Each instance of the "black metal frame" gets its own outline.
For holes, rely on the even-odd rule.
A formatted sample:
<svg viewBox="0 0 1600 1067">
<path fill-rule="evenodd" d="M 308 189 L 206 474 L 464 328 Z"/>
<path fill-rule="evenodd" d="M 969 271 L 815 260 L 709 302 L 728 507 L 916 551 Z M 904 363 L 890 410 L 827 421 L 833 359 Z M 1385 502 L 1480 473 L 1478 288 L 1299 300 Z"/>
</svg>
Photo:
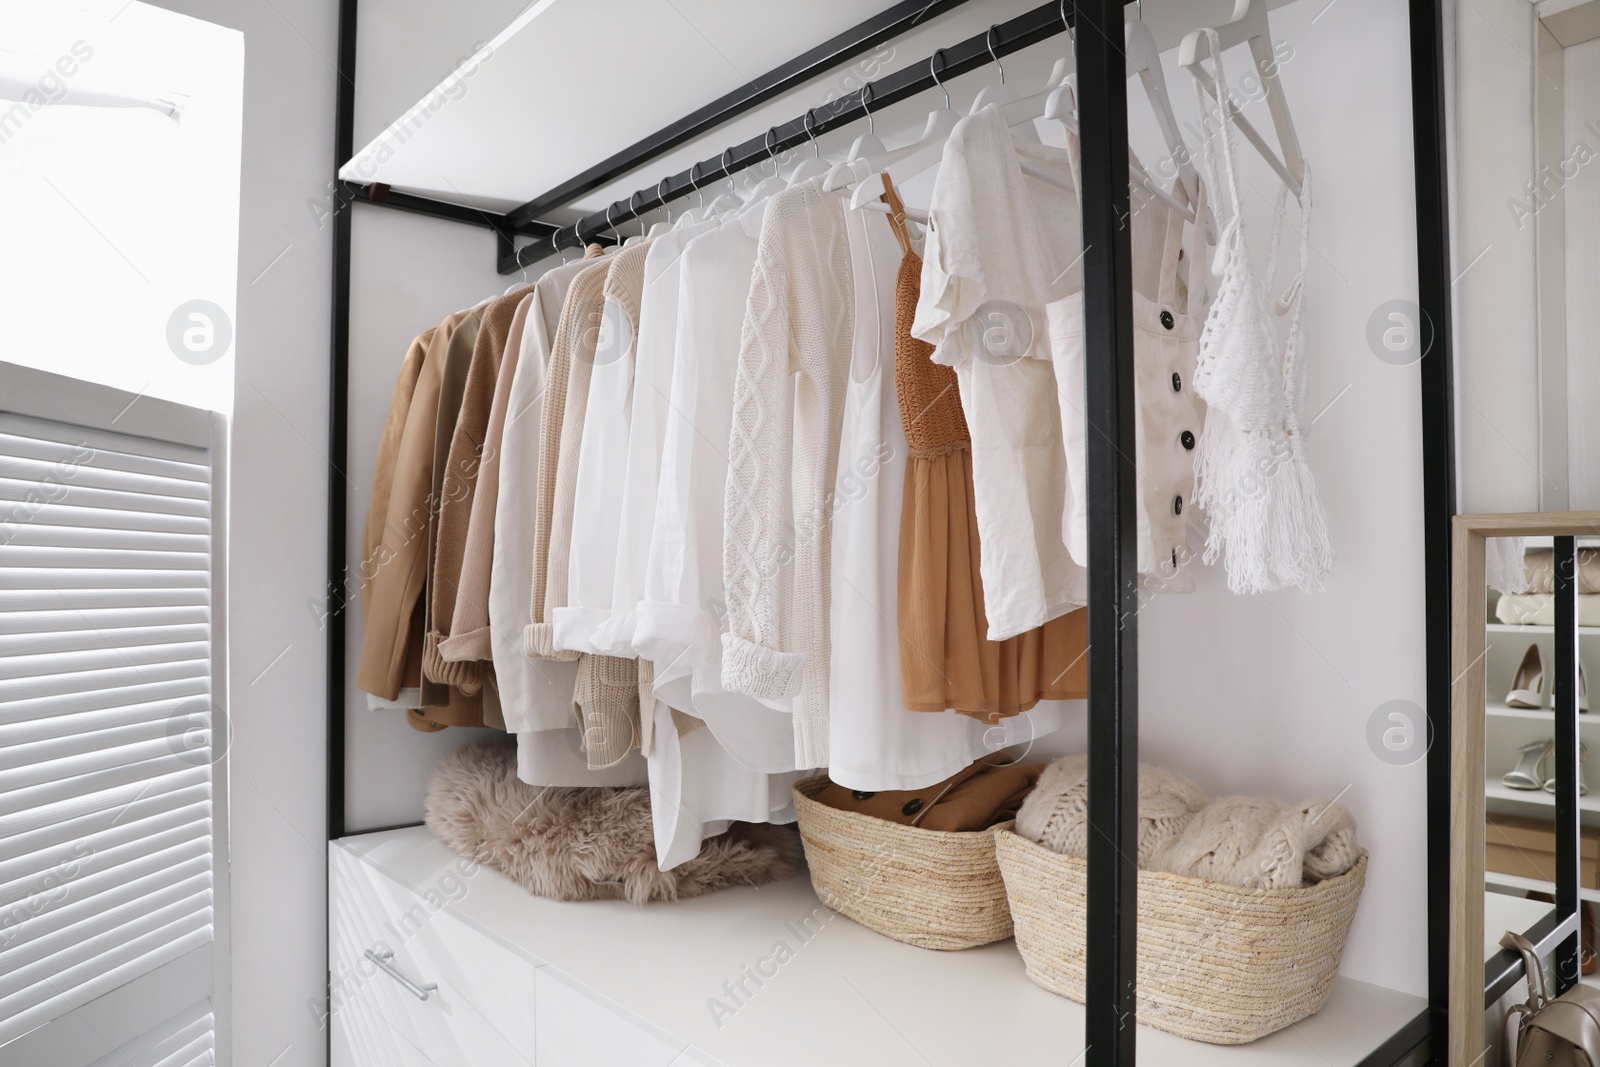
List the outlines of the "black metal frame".
<svg viewBox="0 0 1600 1067">
<path fill-rule="evenodd" d="M 1057 0 L 938 52 L 937 78 L 952 78 L 1061 32 L 1081 19 L 1077 44 L 1083 181 L 1091 554 L 1100 561 L 1090 574 L 1090 841 L 1088 903 L 1086 1062 L 1090 1067 L 1127 1067 L 1135 1062 L 1136 816 L 1138 733 L 1131 280 L 1128 214 L 1127 89 L 1119 43 L 1123 5 L 1117 0 Z M 939 0 L 914 16 L 904 2 L 610 158 L 507 214 L 487 213 L 369 185 L 336 181 L 329 430 L 328 545 L 328 831 L 330 840 L 345 836 L 345 538 L 351 227 L 349 205 L 364 203 L 485 227 L 496 234 L 499 270 L 505 274 L 679 198 L 694 184 L 719 179 L 880 108 L 935 87 L 934 61 L 897 71 L 612 206 L 561 229 L 532 216 L 609 182 L 748 109 L 962 1 Z M 1427 629 L 1426 660 L 1429 1008 L 1384 1042 L 1360 1067 L 1393 1067 L 1430 1046 L 1434 1064 L 1444 1064 L 1448 1004 L 1450 585 L 1450 519 L 1455 514 L 1451 302 L 1442 0 L 1410 0 L 1419 304 L 1432 341 L 1421 364 Z M 354 74 L 358 0 L 341 0 L 335 170 L 353 155 Z M 1542 936 L 1560 936 L 1576 950 L 1574 900 Z M 1557 663 L 1575 695 L 1576 659 Z M 1565 758 L 1576 767 L 1576 719 Z M 533 245 L 515 248 L 517 236 L 533 237 Z M 1570 831 L 1576 856 L 1576 807 Z"/>
</svg>

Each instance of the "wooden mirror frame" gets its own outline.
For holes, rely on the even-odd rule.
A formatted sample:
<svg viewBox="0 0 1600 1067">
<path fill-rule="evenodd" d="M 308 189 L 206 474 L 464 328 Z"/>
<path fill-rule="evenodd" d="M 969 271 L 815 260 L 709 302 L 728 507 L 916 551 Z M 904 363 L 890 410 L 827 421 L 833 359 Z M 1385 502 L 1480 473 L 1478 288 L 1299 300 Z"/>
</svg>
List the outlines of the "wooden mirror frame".
<svg viewBox="0 0 1600 1067">
<path fill-rule="evenodd" d="M 1452 525 L 1451 661 L 1452 665 L 1451 712 L 1450 931 L 1452 949 L 1449 972 L 1449 1063 L 1466 1065 L 1482 1062 L 1486 1007 L 1485 965 L 1482 956 L 1485 878 L 1485 826 L 1482 790 L 1486 775 L 1485 740 L 1486 721 L 1485 660 L 1488 651 L 1485 612 L 1487 602 L 1486 539 L 1490 537 L 1571 537 L 1600 535 L 1600 511 L 1455 516 Z M 1563 940 L 1577 932 L 1577 916 L 1553 913 L 1540 923 L 1543 944 Z"/>
</svg>

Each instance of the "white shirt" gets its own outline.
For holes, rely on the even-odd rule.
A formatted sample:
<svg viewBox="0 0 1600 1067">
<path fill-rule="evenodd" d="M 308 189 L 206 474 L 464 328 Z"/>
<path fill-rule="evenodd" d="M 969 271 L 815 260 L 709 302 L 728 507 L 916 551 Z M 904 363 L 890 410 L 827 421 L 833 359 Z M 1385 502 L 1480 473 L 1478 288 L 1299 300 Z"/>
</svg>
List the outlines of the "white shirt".
<svg viewBox="0 0 1600 1067">
<path fill-rule="evenodd" d="M 604 651 L 595 643 L 598 632 L 611 616 L 620 527 L 623 520 L 622 487 L 625 479 L 634 389 L 635 343 L 639 333 L 639 304 L 650 241 L 617 252 L 605 282 L 603 308 L 595 341 L 579 451 L 568 566 L 566 603 L 552 612 L 554 648 L 594 654 Z M 578 351 L 588 353 L 587 344 Z"/>
<path fill-rule="evenodd" d="M 874 211 L 846 211 L 856 309 L 852 360 L 845 403 L 833 507 L 831 587 L 830 777 L 842 786 L 862 790 L 918 789 L 944 780 L 985 754 L 1059 728 L 1060 702 L 1044 702 L 1021 717 L 990 726 L 952 711 L 929 713 L 904 710 L 901 686 L 899 636 L 892 622 L 897 612 L 900 525 L 908 448 L 900 418 L 894 382 L 895 289 L 902 251 L 885 219 Z"/>
<path fill-rule="evenodd" d="M 650 247 L 645 261 L 645 279 L 639 306 L 638 336 L 635 345 L 631 417 L 620 509 L 611 615 L 594 637 L 597 650 L 615 656 L 635 657 L 633 641 L 639 603 L 645 598 L 647 569 L 661 474 L 664 442 L 669 417 L 679 306 L 682 255 L 690 240 L 717 227 L 715 220 L 682 226 L 659 236 Z"/>
<path fill-rule="evenodd" d="M 1071 192 L 1038 181 L 1023 186 L 1016 155 L 1070 183 L 1072 171 L 1061 149 L 1015 143 L 998 108 L 986 108 L 961 120 L 948 140 L 930 204 L 930 226 L 912 335 L 936 346 L 934 359 L 956 369 L 963 410 L 972 440 L 975 514 L 981 543 L 980 568 L 990 640 L 999 641 L 1026 632 L 1087 602 L 1086 572 L 1069 554 L 1063 538 L 1063 522 L 1071 492 L 1049 339 L 1056 302 L 1081 290 L 1081 235 L 1077 200 Z"/>
<path fill-rule="evenodd" d="M 765 207 L 765 201 L 746 207 L 738 216 L 689 240 L 679 265 L 678 321 L 654 520 L 647 557 L 644 598 L 637 607 L 632 645 L 638 655 L 653 661 L 656 699 L 704 720 L 730 755 L 748 769 L 764 773 L 790 772 L 796 768 L 789 715 L 746 695 L 729 693 L 721 685 L 722 644 L 727 619 L 722 586 L 722 516 L 727 467 L 726 452 L 745 303 Z"/>
<path fill-rule="evenodd" d="M 538 282 L 524 328 L 517 367 L 511 383 L 502 440 L 489 599 L 492 653 L 501 705 L 508 731 L 518 738 L 518 777 L 539 786 L 641 785 L 647 780 L 647 767 L 637 753 L 611 768 L 591 772 L 581 749 L 581 731 L 573 725 L 572 699 L 577 663 L 531 659 L 522 652 L 520 632 L 530 623 L 528 590 L 532 577 L 532 539 L 537 501 L 535 488 L 545 375 L 555 328 L 570 281 L 589 262 L 578 262 L 549 270 Z"/>
</svg>

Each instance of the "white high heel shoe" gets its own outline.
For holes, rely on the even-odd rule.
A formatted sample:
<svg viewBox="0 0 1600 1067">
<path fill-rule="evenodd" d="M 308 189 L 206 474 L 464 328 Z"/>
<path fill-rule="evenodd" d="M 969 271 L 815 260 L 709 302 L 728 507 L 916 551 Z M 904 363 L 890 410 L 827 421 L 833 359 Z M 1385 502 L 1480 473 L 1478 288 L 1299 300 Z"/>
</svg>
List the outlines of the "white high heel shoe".
<svg viewBox="0 0 1600 1067">
<path fill-rule="evenodd" d="M 1505 703 L 1509 707 L 1529 709 L 1542 709 L 1546 703 L 1544 692 L 1544 672 L 1540 647 L 1536 643 L 1529 645 L 1521 662 L 1514 675 Z"/>
<path fill-rule="evenodd" d="M 1578 795 L 1583 796 L 1587 795 L 1587 786 L 1584 778 L 1582 761 L 1587 751 L 1585 744 L 1580 743 L 1580 759 L 1579 772 Z M 1543 782 L 1543 792 L 1555 794 L 1556 781 L 1553 777 Z"/>
<path fill-rule="evenodd" d="M 1545 785 L 1541 767 L 1555 746 L 1553 740 L 1530 742 L 1519 749 L 1520 759 L 1515 768 L 1503 775 L 1502 783 L 1509 788 L 1523 790 L 1539 790 Z"/>
</svg>

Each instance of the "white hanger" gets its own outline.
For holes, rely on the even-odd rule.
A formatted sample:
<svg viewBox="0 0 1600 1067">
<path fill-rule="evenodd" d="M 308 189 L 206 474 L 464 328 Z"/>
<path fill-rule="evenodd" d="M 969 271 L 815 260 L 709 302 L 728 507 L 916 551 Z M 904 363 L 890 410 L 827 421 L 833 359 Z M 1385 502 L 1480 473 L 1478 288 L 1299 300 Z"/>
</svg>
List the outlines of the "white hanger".
<svg viewBox="0 0 1600 1067">
<path fill-rule="evenodd" d="M 768 197 L 786 188 L 787 184 L 780 177 L 774 149 L 775 130 L 770 127 L 764 139 L 764 145 L 767 149 L 774 168 L 771 176 L 763 178 L 751 191 L 745 202 L 749 204 Z"/>
<path fill-rule="evenodd" d="M 1257 150 L 1297 197 L 1301 195 L 1305 167 L 1303 155 L 1284 94 L 1277 75 L 1277 64 L 1265 0 L 1236 0 L 1233 16 L 1228 22 L 1215 28 L 1222 51 L 1242 43 L 1248 43 L 1257 74 L 1261 79 L 1281 153 L 1272 149 L 1231 100 L 1223 102 L 1240 132 Z M 1214 99 L 1219 96 L 1214 77 L 1203 67 L 1202 45 L 1207 43 L 1206 31 L 1198 30 L 1189 33 L 1180 44 L 1179 63 L 1192 74 Z"/>
<path fill-rule="evenodd" d="M 974 113 L 992 104 L 1000 107 L 1005 114 L 1007 125 L 1015 128 L 1014 133 L 1019 139 L 1033 143 L 1041 143 L 1031 120 L 1039 116 L 1039 105 L 1044 102 L 1044 94 L 1037 94 L 1024 98 L 1006 83 L 1004 69 L 994 49 L 994 43 L 997 27 L 992 25 L 986 35 L 986 41 L 993 61 L 999 72 L 1000 82 L 986 86 L 980 90 L 969 112 Z"/>
<path fill-rule="evenodd" d="M 1052 93 L 1046 104 L 1044 118 L 1058 122 L 1074 135 L 1078 131 L 1075 76 L 1069 76 L 1066 85 Z M 1148 193 L 1191 222 L 1197 222 L 1193 206 L 1178 199 L 1154 180 L 1130 154 L 1129 165 L 1130 178 L 1137 183 Z M 1062 189 L 1075 192 L 1075 187 L 1062 182 L 1046 172 L 1025 163 L 1020 167 L 1027 175 Z"/>
<path fill-rule="evenodd" d="M 807 108 L 803 124 L 814 151 L 814 156 L 803 159 L 790 174 L 787 184 L 791 188 L 799 183 L 829 172 L 829 165 L 820 155 L 820 148 L 811 129 L 812 119 L 812 109 Z"/>
<path fill-rule="evenodd" d="M 704 196 L 699 187 L 698 173 L 699 163 L 697 162 L 691 166 L 689 173 L 689 182 L 697 197 L 697 203 L 695 207 L 686 209 L 680 214 L 677 226 L 681 228 L 696 224 L 704 214 Z"/>
<path fill-rule="evenodd" d="M 885 206 L 880 199 L 884 191 L 879 172 L 889 169 L 892 179 L 898 184 L 938 163 L 942 157 L 945 143 L 962 116 L 951 107 L 949 92 L 939 77 L 937 64 L 941 63 L 943 49 L 938 49 L 930 59 L 930 73 L 944 97 L 944 107 L 930 112 L 925 128 L 917 140 L 871 161 L 870 173 L 857 186 L 850 205 L 855 211 L 871 205 Z M 906 213 L 908 218 L 915 218 L 909 207 Z"/>
<path fill-rule="evenodd" d="M 728 188 L 714 198 L 711 204 L 706 207 L 707 218 L 736 210 L 743 206 L 744 200 L 737 195 L 730 170 L 732 149 L 728 148 L 721 157 L 724 174 L 729 180 Z"/>
</svg>

